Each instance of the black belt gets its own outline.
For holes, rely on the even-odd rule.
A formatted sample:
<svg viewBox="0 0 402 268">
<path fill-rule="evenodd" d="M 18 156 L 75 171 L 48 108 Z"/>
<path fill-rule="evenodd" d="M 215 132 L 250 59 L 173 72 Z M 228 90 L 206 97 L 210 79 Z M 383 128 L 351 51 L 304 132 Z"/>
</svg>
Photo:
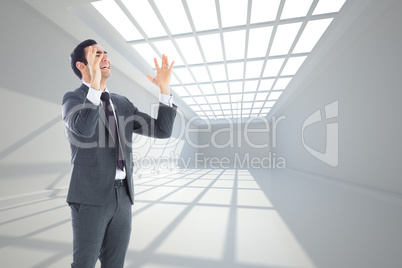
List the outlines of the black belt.
<svg viewBox="0 0 402 268">
<path fill-rule="evenodd" d="M 122 179 L 122 180 L 120 179 L 116 179 L 114 182 L 114 187 L 119 188 L 117 187 L 125 186 L 127 183 L 127 179 Z"/>
</svg>

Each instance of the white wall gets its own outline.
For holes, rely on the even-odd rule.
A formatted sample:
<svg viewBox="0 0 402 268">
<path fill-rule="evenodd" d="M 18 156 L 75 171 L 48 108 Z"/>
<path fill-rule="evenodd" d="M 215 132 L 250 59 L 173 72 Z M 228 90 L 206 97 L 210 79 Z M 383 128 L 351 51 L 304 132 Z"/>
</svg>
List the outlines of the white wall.
<svg viewBox="0 0 402 268">
<path fill-rule="evenodd" d="M 23 1 L 8 0 L 3 2 L 0 12 L 0 25 L 1 44 L 0 55 L 2 62 L 0 66 L 0 91 L 3 100 L 0 108 L 2 125 L 1 129 L 0 158 L 0 198 L 7 198 L 18 194 L 31 195 L 36 191 L 48 195 L 42 190 L 68 186 L 69 179 L 70 157 L 69 145 L 64 135 L 64 129 L 61 119 L 61 101 L 64 93 L 79 87 L 81 83 L 71 70 L 69 60 L 69 55 L 74 48 L 81 40 L 76 40 L 55 25 Z M 117 69 L 112 69 L 113 74 L 108 82 L 108 86 L 111 91 L 125 95 L 142 111 L 153 114 L 152 107 L 159 100 Z M 173 150 L 175 154 L 193 154 L 194 149 L 186 144 L 184 138 L 179 136 L 182 123 L 178 116 L 174 128 L 172 140 L 176 138 L 181 139 L 180 146 L 171 147 L 169 152 Z M 143 153 L 148 151 L 154 141 L 144 142 L 143 148 L 138 148 L 139 156 L 144 157 Z M 155 158 L 161 155 L 154 154 L 160 151 L 153 151 Z M 22 187 L 13 187 L 18 185 Z M 111 54 L 112 65 L 113 59 Z"/>
<path fill-rule="evenodd" d="M 355 20 L 346 28 L 342 21 L 331 30 L 331 34 L 338 38 L 334 43 L 319 43 L 318 50 L 309 60 L 307 68 L 301 69 L 301 75 L 290 87 L 289 91 L 294 91 L 295 98 L 289 97 L 283 108 L 276 112 L 276 116 L 284 115 L 288 118 L 281 122 L 278 128 L 278 145 L 272 150 L 286 158 L 287 166 L 302 171 L 312 173 L 383 191 L 402 194 L 402 185 L 400 165 L 402 146 L 402 128 L 400 122 L 402 94 L 401 90 L 402 35 L 400 29 L 402 22 L 402 1 L 351 1 L 351 10 L 362 10 L 361 16 L 350 12 L 345 15 L 344 20 Z M 305 144 L 324 154 L 326 143 L 326 123 L 338 123 L 339 144 L 338 167 L 333 167 L 315 158 L 303 146 L 301 135 L 303 122 L 317 110 L 321 108 L 321 115 L 325 119 L 324 107 L 338 100 L 339 117 L 312 124 L 305 129 Z M 334 142 L 335 138 L 330 138 L 328 142 Z"/>
<path fill-rule="evenodd" d="M 195 164 L 200 167 L 225 168 L 238 168 L 242 169 L 259 168 L 263 166 L 267 168 L 274 163 L 269 159 L 270 133 L 272 124 L 268 120 L 255 118 L 247 120 L 247 122 L 240 123 L 235 119 L 226 121 L 228 123 L 216 124 L 208 124 L 199 127 L 199 145 L 198 154 L 195 158 Z"/>
</svg>

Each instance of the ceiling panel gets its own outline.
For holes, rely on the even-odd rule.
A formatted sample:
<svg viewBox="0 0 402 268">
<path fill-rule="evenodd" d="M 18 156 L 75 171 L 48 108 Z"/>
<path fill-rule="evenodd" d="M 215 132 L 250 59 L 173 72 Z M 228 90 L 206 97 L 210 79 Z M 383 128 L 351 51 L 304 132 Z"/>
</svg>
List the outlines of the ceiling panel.
<svg viewBox="0 0 402 268">
<path fill-rule="evenodd" d="M 328 28 L 344 4 L 345 0 L 205 0 L 135 0 L 99 0 L 91 3 L 95 12 L 99 12 L 121 36 L 130 48 L 136 50 L 150 68 L 154 68 L 153 57 L 160 58 L 162 54 L 168 55 L 169 59 L 175 61 L 174 75 L 171 81 L 171 86 L 175 98 L 181 98 L 201 118 L 221 118 L 265 116 L 286 91 L 287 88 Z"/>
</svg>

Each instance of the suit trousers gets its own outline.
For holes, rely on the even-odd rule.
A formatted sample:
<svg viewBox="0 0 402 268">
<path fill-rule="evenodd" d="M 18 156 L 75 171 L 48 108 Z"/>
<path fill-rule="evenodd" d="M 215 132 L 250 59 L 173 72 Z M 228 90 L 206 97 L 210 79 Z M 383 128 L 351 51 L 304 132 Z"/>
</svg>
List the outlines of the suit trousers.
<svg viewBox="0 0 402 268">
<path fill-rule="evenodd" d="M 73 203 L 69 203 L 71 211 L 73 234 L 73 259 L 72 268 L 94 268 L 98 258 L 99 258 L 102 268 L 123 268 L 125 257 L 130 239 L 132 218 L 132 214 L 131 210 L 132 206 L 128 192 L 127 185 L 115 185 L 113 191 L 105 205 L 101 206 L 95 206 Z"/>
</svg>

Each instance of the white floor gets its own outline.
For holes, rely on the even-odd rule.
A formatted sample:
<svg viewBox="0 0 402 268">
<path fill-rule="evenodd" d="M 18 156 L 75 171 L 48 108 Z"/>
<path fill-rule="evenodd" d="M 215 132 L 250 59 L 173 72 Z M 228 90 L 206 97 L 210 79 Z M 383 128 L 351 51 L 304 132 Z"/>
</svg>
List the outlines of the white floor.
<svg viewBox="0 0 402 268">
<path fill-rule="evenodd" d="M 256 267 L 279 267 L 283 268 L 298 267 L 402 267 L 402 202 L 401 197 L 303 174 L 291 170 L 279 171 L 253 170 L 231 170 L 203 169 L 199 170 L 177 170 L 160 173 L 147 173 L 137 174 L 135 180 L 136 202 L 133 208 L 133 229 L 125 267 L 157 268 L 178 267 Z M 10 190 L 9 194 L 3 190 L 0 199 L 0 252 L 1 266 L 22 268 L 69 267 L 71 260 L 71 232 L 70 211 L 65 201 L 68 179 L 68 174 L 64 174 L 50 187 L 40 191 L 34 187 L 31 192 L 26 188 L 23 193 Z M 19 188 L 9 182 L 10 189 Z"/>
</svg>

